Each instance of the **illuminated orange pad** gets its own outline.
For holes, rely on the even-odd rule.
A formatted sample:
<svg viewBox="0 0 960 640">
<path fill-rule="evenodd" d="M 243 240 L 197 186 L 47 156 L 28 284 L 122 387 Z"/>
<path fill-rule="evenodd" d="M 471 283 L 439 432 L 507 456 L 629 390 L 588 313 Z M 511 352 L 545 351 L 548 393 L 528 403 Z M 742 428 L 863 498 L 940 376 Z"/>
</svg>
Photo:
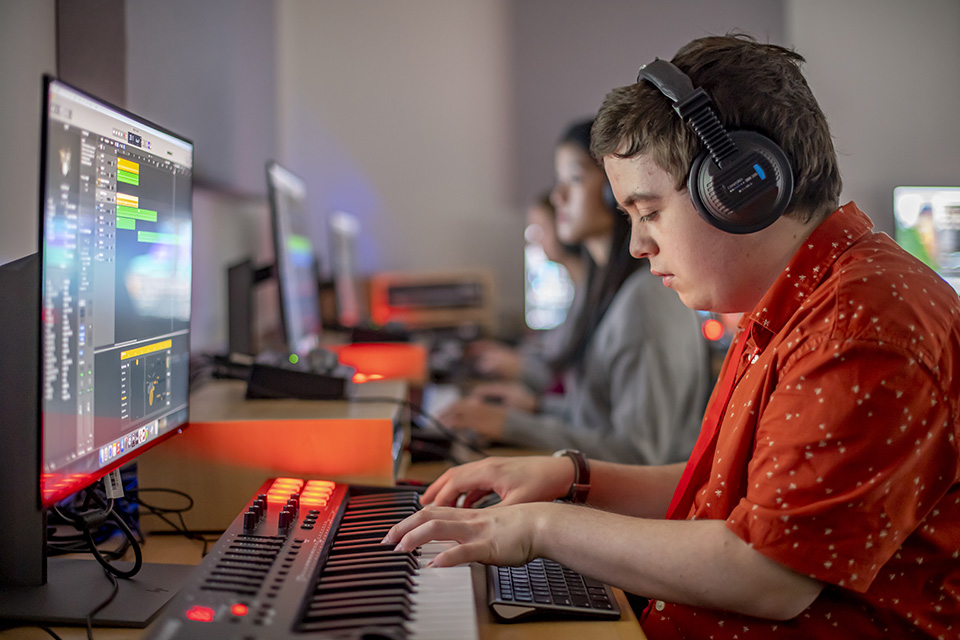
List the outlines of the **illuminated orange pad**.
<svg viewBox="0 0 960 640">
<path fill-rule="evenodd" d="M 292 497 L 297 496 L 301 507 L 325 507 L 336 486 L 335 482 L 324 480 L 304 480 L 297 478 L 276 478 L 267 493 L 267 500 L 269 504 L 284 504 Z"/>
</svg>

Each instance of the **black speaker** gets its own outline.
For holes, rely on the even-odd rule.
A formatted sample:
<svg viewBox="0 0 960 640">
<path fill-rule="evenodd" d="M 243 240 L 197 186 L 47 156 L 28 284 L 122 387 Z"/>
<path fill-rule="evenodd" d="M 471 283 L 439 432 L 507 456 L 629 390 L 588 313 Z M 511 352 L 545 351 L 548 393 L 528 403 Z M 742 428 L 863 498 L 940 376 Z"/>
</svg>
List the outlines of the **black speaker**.
<svg viewBox="0 0 960 640">
<path fill-rule="evenodd" d="M 782 149 L 773 141 L 758 133 L 744 130 L 726 131 L 720 122 L 714 103 L 702 88 L 695 88 L 690 78 L 672 63 L 658 58 L 640 68 L 636 82 L 648 80 L 673 102 L 673 108 L 694 131 L 706 148 L 694 161 L 686 182 L 697 212 L 711 224 L 729 233 L 746 234 L 761 230 L 776 221 L 787 208 L 793 191 L 793 175 L 789 161 Z"/>
</svg>

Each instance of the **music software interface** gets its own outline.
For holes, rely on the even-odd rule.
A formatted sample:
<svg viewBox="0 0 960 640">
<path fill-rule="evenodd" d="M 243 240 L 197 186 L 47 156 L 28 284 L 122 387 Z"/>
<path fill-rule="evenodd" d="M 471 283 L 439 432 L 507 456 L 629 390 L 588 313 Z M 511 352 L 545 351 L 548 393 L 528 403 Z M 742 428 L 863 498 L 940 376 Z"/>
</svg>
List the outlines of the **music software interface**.
<svg viewBox="0 0 960 640">
<path fill-rule="evenodd" d="M 191 191 L 192 145 L 53 82 L 49 88 L 46 134 L 46 167 L 42 233 L 42 368 L 43 472 L 54 475 L 93 472 L 185 422 L 189 380 L 189 329 L 191 274 Z"/>
</svg>

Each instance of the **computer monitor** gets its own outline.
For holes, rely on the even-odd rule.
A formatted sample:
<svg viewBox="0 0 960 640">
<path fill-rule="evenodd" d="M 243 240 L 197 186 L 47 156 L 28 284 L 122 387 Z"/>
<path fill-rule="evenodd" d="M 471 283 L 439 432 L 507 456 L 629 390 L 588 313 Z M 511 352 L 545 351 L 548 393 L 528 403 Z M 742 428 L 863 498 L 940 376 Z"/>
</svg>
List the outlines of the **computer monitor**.
<svg viewBox="0 0 960 640">
<path fill-rule="evenodd" d="M 543 232 L 537 225 L 531 224 L 525 230 L 524 265 L 524 314 L 526 326 L 532 330 L 542 330 L 553 329 L 564 322 L 575 292 L 575 284 L 564 266 L 549 259 L 540 243 L 540 236 Z"/>
<path fill-rule="evenodd" d="M 275 161 L 267 162 L 267 182 L 275 255 L 275 270 L 280 298 L 280 315 L 285 344 L 291 354 L 302 356 L 318 346 L 322 330 L 319 297 L 319 284 L 317 259 L 309 228 L 308 212 L 306 204 L 306 185 L 302 179 Z"/>
<path fill-rule="evenodd" d="M 937 272 L 960 293 L 960 187 L 900 186 L 894 189 L 895 238 L 899 244 Z"/>
<path fill-rule="evenodd" d="M 96 561 L 46 557 L 46 511 L 182 429 L 188 421 L 192 246 L 192 142 L 53 78 L 45 77 L 41 126 L 39 228 L 39 253 L 2 267 L 0 298 L 4 299 L 0 345 L 0 466 L 7 503 L 0 513 L 0 618 L 79 624 L 113 587 Z M 167 580 L 184 576 L 158 564 L 129 580 L 120 580 L 112 624 L 141 626 L 173 592 Z"/>
</svg>

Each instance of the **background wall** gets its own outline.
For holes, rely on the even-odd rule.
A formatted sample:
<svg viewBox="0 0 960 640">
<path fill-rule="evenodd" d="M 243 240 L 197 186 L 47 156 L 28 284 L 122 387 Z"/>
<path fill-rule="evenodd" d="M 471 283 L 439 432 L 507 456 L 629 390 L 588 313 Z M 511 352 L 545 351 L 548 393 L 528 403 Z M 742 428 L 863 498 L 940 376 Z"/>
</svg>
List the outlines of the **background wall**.
<svg viewBox="0 0 960 640">
<path fill-rule="evenodd" d="M 609 90 L 635 82 L 639 67 L 657 57 L 670 59 L 678 48 L 696 37 L 739 31 L 751 33 L 761 40 L 784 44 L 784 2 L 763 0 L 683 0 L 671 2 L 660 0 L 600 0 L 592 3 L 579 0 L 523 0 L 510 3 L 510 28 L 515 49 L 511 71 L 515 97 L 513 114 L 514 136 L 513 155 L 517 158 L 518 202 L 529 202 L 552 184 L 554 174 L 552 149 L 561 132 L 574 119 L 593 117 Z"/>
<path fill-rule="evenodd" d="M 5 150 L 0 156 L 0 265 L 37 251 L 38 187 L 41 95 L 42 89 L 41 78 L 43 74 L 56 72 L 55 37 L 55 0 L 11 0 L 0 5 L 0 88 L 0 148 Z"/>
<path fill-rule="evenodd" d="M 325 217 L 338 208 L 357 214 L 363 226 L 360 247 L 361 271 L 489 266 L 497 276 L 505 331 L 518 328 L 522 312 L 521 235 L 524 205 L 552 181 L 552 146 L 566 122 L 593 113 L 608 89 L 632 81 L 639 65 L 655 56 L 668 57 L 690 37 L 739 29 L 796 47 L 808 60 L 805 72 L 830 121 L 840 155 L 846 199 L 855 199 L 883 230 L 892 231 L 892 188 L 900 184 L 959 184 L 960 122 L 954 115 L 960 100 L 960 4 L 953 0 L 740 0 L 719 4 L 708 0 L 421 0 L 210 0 L 126 1 L 127 107 L 197 142 L 197 230 L 200 343 L 216 347 L 224 338 L 221 286 L 224 265 L 244 254 L 267 260 L 263 164 L 271 156 L 305 177 L 316 214 L 315 241 L 325 248 Z M 36 250 L 36 180 L 40 74 L 56 65 L 54 0 L 4 0 L 0 10 L 0 140 L 10 152 L 0 158 L 0 264 Z"/>
<path fill-rule="evenodd" d="M 277 116 L 276 106 L 274 4 L 264 0 L 126 0 L 127 108 L 192 140 L 196 147 L 195 178 L 199 185 L 242 194 L 262 194 L 265 190 L 265 160 L 276 153 L 274 129 Z"/>
<path fill-rule="evenodd" d="M 661 1 L 657 0 L 541 0 L 466 2 L 431 0 L 338 2 L 285 0 L 278 3 L 279 139 L 280 157 L 307 179 L 313 203 L 322 216 L 341 208 L 358 216 L 363 226 L 358 254 L 361 270 L 372 271 L 486 266 L 494 271 L 499 289 L 502 330 L 517 331 L 522 323 L 522 234 L 526 204 L 553 182 L 553 145 L 569 121 L 593 114 L 609 88 L 631 82 L 640 64 L 656 55 L 668 56 L 691 37 L 738 28 L 781 42 L 783 15 L 782 2 L 739 0 L 718 5 L 708 0 Z"/>
<path fill-rule="evenodd" d="M 506 0 L 452 3 L 447 0 L 383 0 L 298 2 L 291 0 L 278 2 L 279 143 L 281 160 L 307 180 L 311 202 L 321 216 L 341 209 L 357 216 L 362 226 L 358 249 L 358 265 L 363 271 L 436 269 L 487 266 L 504 275 L 501 265 L 519 268 L 517 207 L 513 197 L 515 159 L 512 155 L 511 51 Z"/>
<path fill-rule="evenodd" d="M 844 185 L 842 201 L 854 200 L 871 217 L 877 228 L 893 235 L 893 188 L 901 185 L 960 186 L 960 120 L 957 116 L 960 94 L 960 5 L 957 0 L 794 0 L 789 2 L 786 22 L 788 39 L 807 59 L 805 74 L 829 121 L 837 148 Z"/>
</svg>

